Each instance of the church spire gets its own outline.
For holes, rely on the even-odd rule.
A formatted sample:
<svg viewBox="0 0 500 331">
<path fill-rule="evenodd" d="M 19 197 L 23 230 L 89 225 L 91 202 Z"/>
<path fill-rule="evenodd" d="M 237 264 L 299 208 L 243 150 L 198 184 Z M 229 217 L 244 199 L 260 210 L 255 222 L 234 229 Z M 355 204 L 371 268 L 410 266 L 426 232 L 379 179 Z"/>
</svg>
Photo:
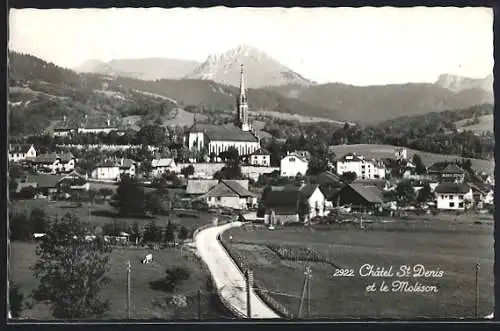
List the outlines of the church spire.
<svg viewBox="0 0 500 331">
<path fill-rule="evenodd" d="M 244 75 L 244 66 L 242 63 L 240 66 L 241 70 L 240 71 L 240 98 L 245 97 L 245 92 Z"/>
<path fill-rule="evenodd" d="M 245 65 L 241 64 L 240 79 L 240 92 L 237 101 L 237 125 L 244 131 L 252 131 L 248 122 L 248 107 L 246 94 L 244 80 L 244 66 Z"/>
</svg>

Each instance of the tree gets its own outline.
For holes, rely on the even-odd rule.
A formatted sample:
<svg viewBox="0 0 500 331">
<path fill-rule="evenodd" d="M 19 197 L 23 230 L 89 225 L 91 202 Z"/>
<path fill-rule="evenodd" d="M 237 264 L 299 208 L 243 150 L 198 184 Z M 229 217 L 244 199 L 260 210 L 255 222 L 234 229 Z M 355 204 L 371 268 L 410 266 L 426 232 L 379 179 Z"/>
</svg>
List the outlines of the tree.
<svg viewBox="0 0 500 331">
<path fill-rule="evenodd" d="M 156 223 L 155 221 L 151 221 L 146 227 L 144 231 L 144 235 L 143 236 L 144 242 L 160 242 L 161 240 L 161 229 L 157 227 Z"/>
<path fill-rule="evenodd" d="M 40 282 L 38 288 L 34 290 L 33 296 L 36 301 L 45 301 L 49 303 L 54 317 L 62 319 L 70 319 L 102 316 L 110 307 L 108 300 L 104 300 L 99 296 L 101 287 L 110 281 L 105 275 L 110 266 L 109 257 L 112 248 L 100 241 L 85 241 L 85 236 L 89 234 L 91 228 L 89 224 L 82 222 L 75 216 L 68 213 L 60 219 L 56 218 L 49 228 L 46 235 L 40 243 L 36 250 L 38 260 L 34 267 L 34 275 Z"/>
<path fill-rule="evenodd" d="M 112 203 L 119 211 L 120 215 L 124 215 L 143 214 L 146 206 L 145 199 L 144 189 L 139 185 L 136 179 L 131 177 L 127 175 L 123 175 L 121 179 L 120 183 L 117 189 L 116 194 Z"/>
<path fill-rule="evenodd" d="M 105 198 L 112 196 L 112 195 L 114 191 L 112 189 L 108 188 L 104 188 L 106 187 L 99 189 L 99 194 L 100 194 Z"/>
<path fill-rule="evenodd" d="M 418 191 L 417 200 L 418 202 L 423 203 L 424 203 L 434 198 L 433 197 L 432 191 L 429 184 L 427 183 Z"/>
<path fill-rule="evenodd" d="M 138 240 L 140 236 L 140 229 L 139 224 L 137 220 L 136 219 L 132 225 L 131 232 L 131 236 L 130 240 L 133 242 L 139 241 Z"/>
<path fill-rule="evenodd" d="M 189 233 L 187 232 L 189 232 L 187 228 L 185 226 L 181 226 L 180 231 L 179 229 L 178 237 L 180 240 L 184 240 L 188 238 Z"/>
<path fill-rule="evenodd" d="M 420 156 L 418 154 L 414 154 L 413 159 L 413 163 L 415 164 L 416 168 L 415 170 L 417 174 L 421 175 L 426 173 L 426 168 L 422 161 Z"/>
<path fill-rule="evenodd" d="M 47 230 L 48 225 L 48 221 L 47 216 L 44 210 L 39 208 L 36 208 L 31 211 L 30 218 L 30 223 L 32 224 L 33 230 L 34 232 L 39 233 L 45 233 Z"/>
<path fill-rule="evenodd" d="M 402 204 L 410 203 L 414 202 L 416 197 L 415 191 L 409 181 L 402 181 L 397 185 L 396 190 L 396 196 L 399 202 L 404 203 Z"/>
<path fill-rule="evenodd" d="M 344 172 L 340 177 L 341 180 L 345 182 L 349 183 L 355 180 L 356 180 L 357 176 L 358 175 L 354 172 Z"/>
<path fill-rule="evenodd" d="M 181 169 L 181 174 L 184 175 L 185 178 L 187 178 L 192 175 L 193 175 L 195 170 L 194 169 L 193 165 L 190 165 Z"/>
<path fill-rule="evenodd" d="M 165 229 L 164 240 L 167 243 L 173 242 L 175 240 L 175 236 L 173 224 L 172 224 L 169 220 Z"/>
<path fill-rule="evenodd" d="M 11 281 L 9 281 L 9 307 L 11 314 L 13 318 L 19 318 L 23 309 L 23 304 L 24 296 L 19 287 L 15 282 Z"/>
<path fill-rule="evenodd" d="M 10 217 L 9 218 L 10 235 L 10 239 L 14 241 L 20 240 L 20 241 L 24 240 L 28 240 L 32 238 L 33 232 L 33 228 L 32 224 L 27 216 L 23 213 L 24 214 L 15 214 Z"/>
</svg>

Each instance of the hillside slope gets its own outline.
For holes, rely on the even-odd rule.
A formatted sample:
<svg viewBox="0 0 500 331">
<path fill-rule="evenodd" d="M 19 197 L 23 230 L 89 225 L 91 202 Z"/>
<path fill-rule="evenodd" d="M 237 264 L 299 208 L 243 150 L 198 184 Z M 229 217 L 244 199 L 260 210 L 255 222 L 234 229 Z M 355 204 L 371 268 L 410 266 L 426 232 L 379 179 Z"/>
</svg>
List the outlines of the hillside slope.
<svg viewBox="0 0 500 331">
<path fill-rule="evenodd" d="M 376 123 L 406 115 L 418 115 L 436 111 L 465 108 L 482 103 L 493 102 L 493 94 L 478 88 L 461 90 L 457 93 L 435 84 L 417 83 L 387 85 L 383 86 L 355 86 L 338 83 L 333 83 L 303 87 L 292 85 L 269 88 L 285 96 L 293 97 L 310 104 L 331 109 L 337 111 L 344 120 L 368 124 Z"/>
<path fill-rule="evenodd" d="M 196 61 L 185 60 L 165 58 L 144 58 L 142 59 L 115 59 L 106 63 L 101 61 L 86 61 L 80 66 L 74 69 L 78 72 L 86 72 L 102 74 L 116 77 L 121 76 L 147 80 L 168 79 L 179 79 L 191 72 L 201 64 Z"/>
</svg>

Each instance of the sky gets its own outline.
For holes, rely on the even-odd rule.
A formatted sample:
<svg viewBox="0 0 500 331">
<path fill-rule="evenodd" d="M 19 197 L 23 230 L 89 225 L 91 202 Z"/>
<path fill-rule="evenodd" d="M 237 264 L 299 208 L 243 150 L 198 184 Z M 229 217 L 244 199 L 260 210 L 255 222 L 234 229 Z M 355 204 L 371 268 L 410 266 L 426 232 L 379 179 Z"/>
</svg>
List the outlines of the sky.
<svg viewBox="0 0 500 331">
<path fill-rule="evenodd" d="M 88 58 L 108 61 L 112 59 L 159 57 L 204 61 L 208 55 L 223 52 L 243 44 L 254 46 L 305 77 L 318 83 L 335 82 L 357 85 L 376 85 L 412 82 L 434 82 L 440 74 L 446 73 L 482 79 L 493 72 L 493 12 L 487 8 L 427 8 L 423 7 L 407 8 L 270 8 L 214 8 L 182 8 L 164 9 L 160 8 L 64 9 L 39 10 L 35 9 L 12 9 L 9 18 L 9 49 L 28 53 L 67 68 L 75 68 Z"/>
</svg>

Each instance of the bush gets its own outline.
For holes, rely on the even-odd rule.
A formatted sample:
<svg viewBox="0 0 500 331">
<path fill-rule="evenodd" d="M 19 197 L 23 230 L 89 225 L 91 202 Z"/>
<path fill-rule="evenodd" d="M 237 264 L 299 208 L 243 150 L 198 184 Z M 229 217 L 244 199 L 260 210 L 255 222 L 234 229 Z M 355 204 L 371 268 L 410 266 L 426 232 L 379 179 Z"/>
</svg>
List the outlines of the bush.
<svg viewBox="0 0 500 331">
<path fill-rule="evenodd" d="M 183 281 L 189 279 L 190 273 L 188 269 L 184 267 L 174 267 L 174 268 L 166 270 L 166 275 L 164 279 L 159 280 L 150 282 L 150 289 L 157 290 L 167 292 L 172 292 L 176 287 L 178 285 Z"/>
<path fill-rule="evenodd" d="M 12 281 L 9 287 L 9 297 L 10 311 L 12 315 L 12 318 L 19 318 L 22 311 L 23 306 L 23 302 L 24 296 L 17 285 L 13 282 Z"/>
<path fill-rule="evenodd" d="M 29 186 L 22 188 L 19 193 L 15 194 L 18 199 L 33 199 L 35 196 L 37 192 L 37 191 L 34 187 L 30 186 Z"/>
</svg>

